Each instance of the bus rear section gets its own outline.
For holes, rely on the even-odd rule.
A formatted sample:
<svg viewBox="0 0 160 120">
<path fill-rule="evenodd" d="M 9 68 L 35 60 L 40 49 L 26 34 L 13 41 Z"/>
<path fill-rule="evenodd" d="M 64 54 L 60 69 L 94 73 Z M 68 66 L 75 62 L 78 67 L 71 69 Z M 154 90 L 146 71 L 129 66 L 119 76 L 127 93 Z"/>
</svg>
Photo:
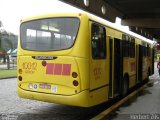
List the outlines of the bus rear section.
<svg viewBox="0 0 160 120">
<path fill-rule="evenodd" d="M 83 28 L 79 31 L 80 23 L 80 19 L 75 17 L 57 17 L 55 18 L 29 20 L 26 21 L 21 24 L 21 29 L 18 53 L 18 95 L 23 98 L 32 99 L 49 102 L 64 104 L 68 105 L 81 106 L 85 107 L 89 106 L 88 99 L 89 94 L 88 89 L 89 80 L 88 76 L 89 72 L 89 61 L 84 54 L 89 54 L 86 52 L 82 52 L 87 49 L 87 45 L 82 47 L 83 48 L 79 54 L 75 51 L 79 51 L 80 48 L 76 46 L 77 43 L 79 47 L 81 43 L 77 40 L 79 39 L 86 40 L 83 38 L 76 38 L 80 36 L 80 32 L 86 30 Z"/>
<path fill-rule="evenodd" d="M 33 99 L 35 99 L 49 102 L 53 102 L 57 103 L 74 105 L 75 103 L 76 105 L 85 104 L 81 101 L 87 101 L 87 100 L 85 95 L 86 93 L 85 92 L 81 92 L 81 85 L 80 74 L 76 61 L 73 57 L 61 56 L 57 56 L 55 60 L 54 57 L 48 56 L 20 56 L 18 62 L 19 60 L 19 79 L 18 88 L 19 96 L 26 98 Z M 43 59 L 51 59 L 49 60 L 41 60 Z M 86 100 L 80 100 L 82 99 L 86 99 Z"/>
</svg>

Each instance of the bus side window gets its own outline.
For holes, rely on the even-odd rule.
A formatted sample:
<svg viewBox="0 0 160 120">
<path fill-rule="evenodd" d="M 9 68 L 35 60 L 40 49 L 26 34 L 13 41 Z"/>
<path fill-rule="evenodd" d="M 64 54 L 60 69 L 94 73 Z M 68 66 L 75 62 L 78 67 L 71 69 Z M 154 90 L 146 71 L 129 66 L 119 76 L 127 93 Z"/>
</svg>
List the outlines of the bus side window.
<svg viewBox="0 0 160 120">
<path fill-rule="evenodd" d="M 100 26 L 96 24 L 92 24 L 92 33 L 91 37 L 92 35 L 91 41 L 92 39 L 92 58 L 95 59 L 105 59 L 106 57 L 106 32 L 105 27 Z"/>
</svg>

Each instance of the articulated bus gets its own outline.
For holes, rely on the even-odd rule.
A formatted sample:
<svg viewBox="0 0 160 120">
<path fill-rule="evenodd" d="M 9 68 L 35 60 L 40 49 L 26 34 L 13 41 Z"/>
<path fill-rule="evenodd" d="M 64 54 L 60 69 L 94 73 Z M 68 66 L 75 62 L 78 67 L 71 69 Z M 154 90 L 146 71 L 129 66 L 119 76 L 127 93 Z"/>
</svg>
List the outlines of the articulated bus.
<svg viewBox="0 0 160 120">
<path fill-rule="evenodd" d="M 23 98 L 31 99 L 74 106 L 89 107 L 112 100 L 118 96 L 124 96 L 134 87 L 143 83 L 148 80 L 148 77 L 154 73 L 154 51 L 151 43 L 146 41 L 135 35 L 116 28 L 98 17 L 85 13 L 66 13 L 64 14 L 52 14 L 32 17 L 27 19 L 22 20 L 20 28 L 20 38 L 18 44 L 18 57 L 17 61 L 18 67 L 18 83 L 17 87 L 19 96 Z"/>
</svg>

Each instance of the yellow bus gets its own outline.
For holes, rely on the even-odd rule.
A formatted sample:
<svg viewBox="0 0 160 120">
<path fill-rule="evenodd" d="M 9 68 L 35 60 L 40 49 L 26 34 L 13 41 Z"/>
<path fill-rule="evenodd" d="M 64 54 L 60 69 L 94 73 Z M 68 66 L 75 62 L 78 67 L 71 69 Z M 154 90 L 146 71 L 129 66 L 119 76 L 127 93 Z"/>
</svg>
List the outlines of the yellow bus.
<svg viewBox="0 0 160 120">
<path fill-rule="evenodd" d="M 19 96 L 23 98 L 31 99 L 74 106 L 89 107 L 111 100 L 118 96 L 126 95 L 128 91 L 147 80 L 149 75 L 153 74 L 154 51 L 151 44 L 143 40 L 139 37 L 119 29 L 109 24 L 103 20 L 95 16 L 85 13 L 67 13 L 63 14 L 52 14 L 32 17 L 27 19 L 22 20 L 20 28 L 20 38 L 18 44 L 18 57 L 17 61 L 18 67 L 18 83 L 17 87 Z"/>
</svg>

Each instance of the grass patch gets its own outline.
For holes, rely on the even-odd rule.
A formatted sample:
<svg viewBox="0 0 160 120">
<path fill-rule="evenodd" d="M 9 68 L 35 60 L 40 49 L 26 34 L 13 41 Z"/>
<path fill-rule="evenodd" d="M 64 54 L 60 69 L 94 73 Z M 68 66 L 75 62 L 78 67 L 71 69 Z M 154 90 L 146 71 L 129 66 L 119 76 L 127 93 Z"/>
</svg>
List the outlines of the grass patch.
<svg viewBox="0 0 160 120">
<path fill-rule="evenodd" d="M 17 75 L 17 70 L 0 70 L 0 78 L 14 77 L 18 76 Z"/>
</svg>

